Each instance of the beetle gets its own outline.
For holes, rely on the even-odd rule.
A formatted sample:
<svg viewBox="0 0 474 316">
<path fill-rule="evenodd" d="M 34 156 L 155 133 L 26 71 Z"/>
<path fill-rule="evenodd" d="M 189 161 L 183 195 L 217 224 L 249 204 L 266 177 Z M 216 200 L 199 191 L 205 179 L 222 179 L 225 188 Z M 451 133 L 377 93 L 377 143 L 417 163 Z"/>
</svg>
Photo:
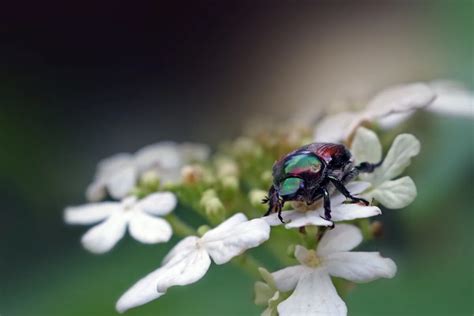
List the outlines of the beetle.
<svg viewBox="0 0 474 316">
<path fill-rule="evenodd" d="M 353 196 L 344 185 L 352 180 L 361 172 L 368 173 L 373 172 L 376 167 L 380 166 L 382 162 L 376 163 L 363 162 L 356 166 L 351 153 L 343 144 L 327 143 L 311 143 L 289 153 L 274 163 L 272 172 L 273 178 L 273 183 L 269 190 L 268 195 L 262 202 L 270 204 L 268 210 L 264 216 L 274 213 L 278 213 L 278 218 L 284 223 L 281 212 L 285 202 L 290 201 L 302 201 L 309 205 L 323 198 L 324 214 L 324 219 L 331 221 L 330 191 L 333 187 L 353 202 L 369 205 L 367 200 Z"/>
</svg>

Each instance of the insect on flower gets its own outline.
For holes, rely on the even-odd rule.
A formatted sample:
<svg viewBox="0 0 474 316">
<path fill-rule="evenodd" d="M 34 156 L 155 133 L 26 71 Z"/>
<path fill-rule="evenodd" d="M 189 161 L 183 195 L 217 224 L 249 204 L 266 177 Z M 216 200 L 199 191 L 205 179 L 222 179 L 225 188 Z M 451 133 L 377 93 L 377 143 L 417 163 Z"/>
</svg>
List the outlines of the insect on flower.
<svg viewBox="0 0 474 316">
<path fill-rule="evenodd" d="M 278 218 L 283 222 L 281 215 L 282 208 L 286 201 L 302 201 L 309 205 L 322 198 L 325 212 L 323 219 L 331 220 L 330 192 L 336 189 L 353 202 L 369 205 L 367 200 L 353 196 L 344 185 L 352 180 L 361 172 L 368 173 L 373 172 L 376 167 L 380 166 L 382 162 L 376 163 L 363 162 L 356 166 L 351 153 L 343 144 L 325 143 L 313 143 L 292 151 L 273 164 L 273 184 L 270 188 L 267 197 L 262 201 L 270 205 L 265 217 L 271 213 L 278 213 Z"/>
</svg>

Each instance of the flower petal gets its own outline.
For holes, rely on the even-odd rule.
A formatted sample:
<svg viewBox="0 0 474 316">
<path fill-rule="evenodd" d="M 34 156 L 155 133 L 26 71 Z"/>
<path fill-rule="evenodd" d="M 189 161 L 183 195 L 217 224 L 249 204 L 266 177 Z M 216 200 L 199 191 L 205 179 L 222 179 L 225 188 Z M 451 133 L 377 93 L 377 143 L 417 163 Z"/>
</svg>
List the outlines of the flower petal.
<svg viewBox="0 0 474 316">
<path fill-rule="evenodd" d="M 201 241 L 216 264 L 223 264 L 231 260 L 232 258 L 241 254 L 246 250 L 257 246 L 269 239 L 270 227 L 265 220 L 259 218 L 248 221 L 239 223 L 228 229 L 224 230 L 220 226 L 228 227 L 229 222 L 225 222 L 214 229 L 207 232 L 201 239 Z"/>
<path fill-rule="evenodd" d="M 154 215 L 163 216 L 169 214 L 176 207 L 177 203 L 177 199 L 175 195 L 171 192 L 160 192 L 154 193 L 149 195 L 141 200 L 137 203 L 137 207 L 142 210 L 149 213 Z"/>
<path fill-rule="evenodd" d="M 330 275 L 343 278 L 355 282 L 368 282 L 380 278 L 391 278 L 395 276 L 397 268 L 392 259 L 381 257 L 380 253 L 376 252 L 339 252 L 337 253 L 331 253 L 324 258 L 324 263 L 328 270 Z"/>
<path fill-rule="evenodd" d="M 132 190 L 135 185 L 137 174 L 136 176 L 136 171 L 134 166 L 130 164 L 119 170 L 108 178 L 106 182 L 106 186 L 111 196 L 116 199 L 120 199 L 124 197 Z"/>
<path fill-rule="evenodd" d="M 367 162 L 373 163 L 377 163 L 381 161 L 382 157 L 382 147 L 380 142 L 376 134 L 372 131 L 368 129 L 363 127 L 359 127 L 356 131 L 355 136 L 352 142 L 351 148 L 351 152 L 354 158 L 356 163 Z"/>
<path fill-rule="evenodd" d="M 431 86 L 437 95 L 437 97 L 433 103 L 426 110 L 441 114 L 465 117 L 468 118 L 474 118 L 474 93 L 470 91 L 457 82 L 443 80 L 431 82 Z"/>
<path fill-rule="evenodd" d="M 342 204 L 331 208 L 332 221 L 344 221 L 356 219 L 361 218 L 366 218 L 379 215 L 381 214 L 381 210 L 375 206 L 368 206 L 362 205 L 355 203 L 350 204 Z"/>
<path fill-rule="evenodd" d="M 179 256 L 175 256 L 163 266 L 163 273 L 160 273 L 157 278 L 157 292 L 166 292 L 169 287 L 180 285 L 186 285 L 191 284 L 201 279 L 206 273 L 209 268 L 211 261 L 209 256 L 205 249 L 201 248 L 191 248 L 187 253 L 181 253 Z"/>
<path fill-rule="evenodd" d="M 267 306 L 269 298 L 270 300 L 275 293 L 275 289 L 272 289 L 269 285 L 264 282 L 260 281 L 257 281 L 254 285 L 254 289 L 255 295 L 254 302 L 256 305 Z"/>
<path fill-rule="evenodd" d="M 231 229 L 236 225 L 242 223 L 247 222 L 248 220 L 245 214 L 241 213 L 237 213 L 227 219 L 216 227 L 208 231 L 205 235 L 210 236 L 217 236 Z M 207 238 L 211 238 L 213 237 L 209 237 Z"/>
<path fill-rule="evenodd" d="M 304 315 L 321 316 L 345 316 L 348 312 L 345 304 L 339 296 L 327 272 L 324 268 L 318 268 L 307 272 L 301 276 L 295 290 L 290 297 L 278 305 L 278 311 L 280 316 L 300 316 Z"/>
<path fill-rule="evenodd" d="M 355 127 L 361 122 L 359 113 L 353 112 L 342 112 L 333 115 L 329 115 L 318 123 L 315 129 L 314 136 L 314 142 L 339 142 L 348 138 Z"/>
<path fill-rule="evenodd" d="M 188 236 L 182 240 L 172 248 L 162 261 L 162 265 L 166 265 L 170 262 L 177 262 L 181 260 L 196 249 L 197 249 L 198 245 L 199 238 L 195 236 Z"/>
<path fill-rule="evenodd" d="M 135 211 L 132 215 L 129 222 L 129 231 L 132 236 L 137 240 L 143 243 L 149 244 L 169 241 L 172 235 L 172 229 L 170 224 L 166 220 L 152 216 L 148 215 L 141 211 Z"/>
<path fill-rule="evenodd" d="M 396 86 L 385 90 L 376 95 L 368 104 L 366 110 L 366 115 L 372 119 L 385 117 L 391 114 L 404 112 L 413 110 L 428 106 L 434 100 L 436 96 L 433 90 L 427 85 L 423 83 L 414 83 L 410 84 Z"/>
<path fill-rule="evenodd" d="M 139 171 L 142 172 L 149 170 L 153 168 L 164 169 L 176 169 L 180 167 L 182 163 L 182 158 L 180 154 L 178 149 L 178 145 L 174 142 L 168 141 L 164 141 L 149 145 L 144 147 L 135 153 L 134 160 L 136 164 Z"/>
<path fill-rule="evenodd" d="M 294 254 L 296 259 L 303 265 L 305 265 L 307 261 L 307 259 L 312 255 L 310 255 L 310 250 L 300 245 L 296 245 Z M 311 252 L 315 252 L 313 251 L 311 251 Z"/>
<path fill-rule="evenodd" d="M 106 190 L 104 181 L 100 180 L 95 180 L 90 184 L 89 184 L 86 190 L 86 199 L 91 202 L 96 202 L 101 200 L 105 198 L 107 193 Z"/>
<path fill-rule="evenodd" d="M 394 128 L 399 125 L 408 120 L 415 114 L 416 110 L 411 110 L 413 111 L 408 111 L 400 113 L 394 113 L 384 117 L 377 119 L 377 123 L 380 128 L 384 130 L 388 130 Z"/>
<path fill-rule="evenodd" d="M 107 158 L 103 159 L 98 163 L 97 168 L 96 175 L 96 179 L 100 179 L 107 178 L 116 173 L 120 170 L 127 166 L 129 166 L 132 162 L 132 155 L 127 153 L 119 153 L 114 155 Z"/>
<path fill-rule="evenodd" d="M 273 226 L 277 226 L 282 224 L 282 223 L 279 218 L 278 219 L 277 213 L 273 213 L 266 216 L 263 216 L 262 219 L 266 221 L 268 225 Z M 290 215 L 294 213 L 300 213 L 296 211 L 283 211 L 281 214 L 285 222 L 287 222 L 290 217 L 294 215 Z"/>
<path fill-rule="evenodd" d="M 317 250 L 317 254 L 320 256 L 325 256 L 331 253 L 344 251 L 348 251 L 356 247 L 362 242 L 363 238 L 361 231 L 356 226 L 347 224 L 337 224 L 335 228 L 326 232 L 321 239 L 318 245 Z"/>
<path fill-rule="evenodd" d="M 296 286 L 296 285 L 302 274 L 311 268 L 301 265 L 296 265 L 294 266 L 290 266 L 272 273 L 272 276 L 275 282 L 276 286 L 279 291 L 285 292 L 293 290 Z"/>
<path fill-rule="evenodd" d="M 388 208 L 393 209 L 399 209 L 403 208 L 407 206 L 413 202 L 417 195 L 417 190 L 415 184 L 411 178 L 407 176 L 394 180 L 386 181 L 372 191 L 367 194 L 372 197 L 378 201 L 383 205 Z"/>
<path fill-rule="evenodd" d="M 163 272 L 161 268 L 154 271 L 141 279 L 136 283 L 122 295 L 119 299 L 116 304 L 116 308 L 119 313 L 123 313 L 129 309 L 135 307 L 145 304 L 165 294 L 157 291 L 157 278 L 161 272 L 162 274 Z"/>
<path fill-rule="evenodd" d="M 105 221 L 95 226 L 85 233 L 81 240 L 83 247 L 92 252 L 97 254 L 104 253 L 108 251 L 113 248 L 116 243 L 124 236 L 126 230 L 127 220 L 124 213 L 120 212 L 121 213 L 116 213 L 111 216 Z"/>
<path fill-rule="evenodd" d="M 121 203 L 117 202 L 104 202 L 100 203 L 92 203 L 79 206 L 66 207 L 64 214 L 64 219 L 66 223 L 71 224 L 91 224 L 96 223 L 105 219 L 115 213 L 121 211 Z"/>
<path fill-rule="evenodd" d="M 374 171 L 373 176 L 378 180 L 379 184 L 386 180 L 389 180 L 394 178 L 401 174 L 410 163 L 412 157 L 418 155 L 420 148 L 420 143 L 417 138 L 410 134 L 400 134 L 395 139 L 381 166 Z"/>
<path fill-rule="evenodd" d="M 309 225 L 318 226 L 332 226 L 333 222 L 323 219 L 321 216 L 324 212 L 320 209 L 316 211 L 309 211 L 305 212 L 293 211 L 284 217 L 285 221 L 289 220 L 290 222 L 284 226 L 287 228 L 297 228 Z"/>
<path fill-rule="evenodd" d="M 352 195 L 356 195 L 359 194 L 364 191 L 372 185 L 368 182 L 364 181 L 353 181 L 346 185 L 346 187 L 348 190 Z M 334 198 L 331 198 L 331 201 L 334 205 L 333 199 Z M 344 202 L 343 200 L 341 203 Z"/>
</svg>

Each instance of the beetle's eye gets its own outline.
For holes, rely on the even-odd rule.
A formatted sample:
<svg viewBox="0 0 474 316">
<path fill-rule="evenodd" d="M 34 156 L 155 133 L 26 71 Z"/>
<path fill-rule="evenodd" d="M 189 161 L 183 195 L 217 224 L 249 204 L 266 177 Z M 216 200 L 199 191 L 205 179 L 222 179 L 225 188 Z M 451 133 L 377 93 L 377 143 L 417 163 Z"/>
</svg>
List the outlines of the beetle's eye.
<svg viewBox="0 0 474 316">
<path fill-rule="evenodd" d="M 303 186 L 303 181 L 301 178 L 291 177 L 286 179 L 281 183 L 280 188 L 280 192 L 279 192 L 281 196 L 293 195 L 294 194 Z"/>
</svg>

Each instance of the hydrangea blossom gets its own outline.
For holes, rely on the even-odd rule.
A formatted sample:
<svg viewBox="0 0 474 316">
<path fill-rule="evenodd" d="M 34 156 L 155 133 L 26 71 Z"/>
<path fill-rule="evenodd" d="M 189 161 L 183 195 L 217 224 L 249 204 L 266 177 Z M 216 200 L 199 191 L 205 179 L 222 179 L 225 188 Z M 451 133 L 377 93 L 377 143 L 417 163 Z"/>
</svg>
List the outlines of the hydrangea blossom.
<svg viewBox="0 0 474 316">
<path fill-rule="evenodd" d="M 334 221 L 345 221 L 360 218 L 365 218 L 382 214 L 381 211 L 377 206 L 367 206 L 354 203 L 343 203 L 346 201 L 346 197 L 342 193 L 338 193 L 331 196 L 331 221 L 324 219 L 324 208 L 321 202 L 318 202 L 312 206 L 309 206 L 309 210 L 303 209 L 304 210 L 298 209 L 282 212 L 282 216 L 285 222 L 289 222 L 285 224 L 285 228 L 296 228 L 309 225 L 322 226 L 332 226 Z M 355 196 L 362 192 L 371 186 L 370 183 L 364 182 L 352 182 L 347 185 L 347 189 Z M 282 224 L 278 218 L 276 213 L 266 216 L 265 218 L 269 224 L 273 226 Z"/>
<path fill-rule="evenodd" d="M 363 283 L 372 281 L 379 278 L 392 278 L 396 273 L 396 264 L 390 259 L 381 257 L 378 252 L 354 252 L 350 251 L 362 242 L 363 238 L 359 229 L 352 225 L 344 224 L 339 224 L 332 230 L 326 232 L 320 241 L 316 250 L 310 250 L 298 245 L 295 250 L 295 256 L 301 265 L 291 266 L 272 273 L 277 289 L 282 292 L 294 291 L 289 297 L 279 304 L 277 308 L 280 316 L 299 316 L 303 315 L 324 316 L 341 316 L 347 314 L 347 308 L 344 302 L 338 295 L 330 277 L 339 277 L 354 282 Z"/>
<path fill-rule="evenodd" d="M 107 192 L 115 199 L 120 199 L 126 196 L 132 189 L 135 185 L 138 178 L 146 172 L 154 172 L 162 183 L 178 182 L 181 175 L 181 168 L 186 164 L 192 161 L 202 161 L 207 159 L 209 155 L 209 149 L 206 145 L 191 143 L 178 144 L 173 142 L 159 142 L 145 147 L 141 149 L 134 154 L 122 153 L 114 155 L 99 162 L 93 182 L 87 187 L 86 196 L 89 201 L 98 201 L 104 198 Z"/>
<path fill-rule="evenodd" d="M 79 206 L 75 206 L 66 208 L 64 215 L 65 222 L 69 224 L 81 224 L 86 225 L 101 222 L 101 223 L 93 227 L 83 235 L 81 241 L 83 246 L 88 250 L 94 253 L 104 253 L 110 250 L 124 235 L 128 226 L 129 231 L 132 237 L 143 243 L 154 243 L 167 242 L 171 237 L 172 233 L 172 229 L 169 223 L 163 219 L 156 216 L 165 216 L 172 211 L 176 206 L 177 200 L 174 194 L 169 192 L 160 192 L 152 194 L 141 200 L 133 196 L 125 198 L 120 202 L 108 202 L 92 203 Z"/>
<path fill-rule="evenodd" d="M 270 227 L 263 219 L 255 219 L 248 221 L 244 214 L 239 213 L 234 215 L 213 229 L 205 233 L 202 237 L 190 236 L 182 240 L 172 249 L 164 259 L 161 267 L 140 280 L 134 285 L 118 300 L 116 307 L 119 312 L 123 312 L 131 308 L 144 304 L 165 294 L 171 286 L 191 284 L 201 279 L 207 272 L 211 263 L 211 258 L 218 265 L 229 262 L 232 258 L 241 254 L 248 249 L 258 246 L 269 238 Z"/>
<path fill-rule="evenodd" d="M 403 208 L 412 203 L 417 194 L 416 186 L 411 178 L 407 176 L 396 179 L 405 169 L 410 163 L 412 157 L 418 155 L 420 148 L 420 142 L 413 135 L 407 134 L 400 134 L 395 139 L 380 167 L 376 168 L 373 173 L 365 174 L 360 174 L 359 178 L 370 183 L 370 188 L 361 195 L 369 200 L 373 198 L 388 208 L 395 209 Z M 355 159 L 356 163 L 365 161 L 374 163 L 382 161 L 382 147 L 378 138 L 374 132 L 363 127 L 357 129 L 351 148 L 351 151 Z"/>
</svg>

